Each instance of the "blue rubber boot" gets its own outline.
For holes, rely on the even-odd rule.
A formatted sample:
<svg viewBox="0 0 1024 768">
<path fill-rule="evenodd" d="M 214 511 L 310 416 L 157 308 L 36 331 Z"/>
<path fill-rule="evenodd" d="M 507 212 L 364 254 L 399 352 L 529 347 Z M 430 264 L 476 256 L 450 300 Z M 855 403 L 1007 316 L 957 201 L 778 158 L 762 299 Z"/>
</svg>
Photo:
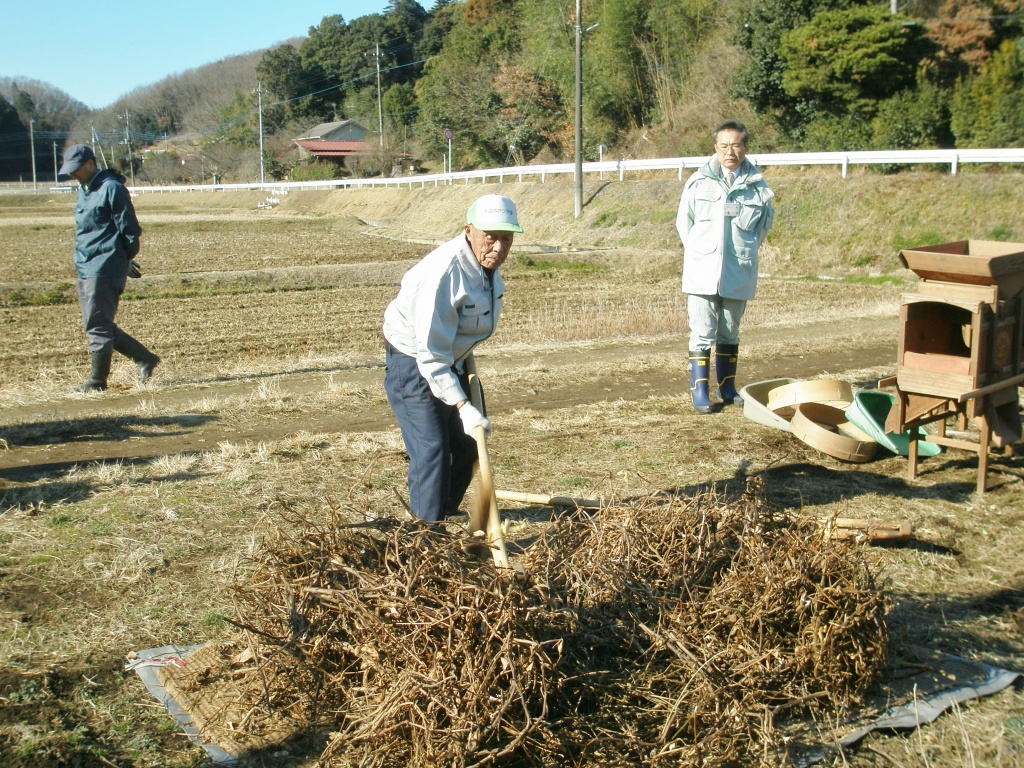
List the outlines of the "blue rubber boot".
<svg viewBox="0 0 1024 768">
<path fill-rule="evenodd" d="M 718 396 L 723 405 L 736 404 L 743 404 L 742 398 L 736 390 L 735 379 L 738 356 L 738 344 L 717 344 L 716 348 L 715 363 L 716 376 L 718 384 Z"/>
<path fill-rule="evenodd" d="M 715 404 L 711 401 L 709 393 L 710 348 L 701 350 L 691 350 L 689 354 L 690 378 L 690 389 L 693 405 L 696 411 L 703 414 L 713 413 L 716 409 Z"/>
</svg>

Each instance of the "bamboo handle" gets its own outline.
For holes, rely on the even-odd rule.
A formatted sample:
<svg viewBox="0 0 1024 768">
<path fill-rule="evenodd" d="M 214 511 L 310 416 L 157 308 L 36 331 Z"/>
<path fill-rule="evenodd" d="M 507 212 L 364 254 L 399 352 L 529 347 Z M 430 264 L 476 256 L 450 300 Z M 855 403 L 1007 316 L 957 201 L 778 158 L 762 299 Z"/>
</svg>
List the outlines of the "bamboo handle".
<svg viewBox="0 0 1024 768">
<path fill-rule="evenodd" d="M 901 521 L 887 521 L 868 519 L 836 518 L 830 527 L 829 534 L 831 538 L 854 538 L 871 542 L 886 543 L 902 543 L 908 541 L 912 534 L 912 527 L 909 522 Z"/>
<path fill-rule="evenodd" d="M 487 448 L 486 430 L 481 425 L 475 429 L 474 437 L 477 443 L 479 482 L 470 512 L 470 533 L 475 536 L 478 531 L 485 531 L 486 540 L 496 566 L 503 568 L 509 568 L 508 556 L 498 508 L 492 471 Z M 466 371 L 468 375 L 470 390 L 469 395 L 471 403 L 485 416 L 482 392 L 476 368 L 474 355 L 470 355 L 466 361 Z"/>
<path fill-rule="evenodd" d="M 484 426 L 478 426 L 475 430 L 475 438 L 477 443 L 479 460 L 480 484 L 478 490 L 488 502 L 486 525 L 486 539 L 496 566 L 504 568 L 509 567 L 506 547 L 495 492 L 492 472 L 487 449 L 486 432 Z M 474 528 L 471 521 L 471 532 L 475 534 L 478 528 Z M 482 509 L 483 504 L 477 506 Z"/>
<path fill-rule="evenodd" d="M 605 505 L 598 500 L 559 496 L 496 490 L 495 495 L 498 500 L 511 501 L 528 504 L 534 504 L 546 506 L 575 507 L 589 509 L 600 509 Z"/>
</svg>

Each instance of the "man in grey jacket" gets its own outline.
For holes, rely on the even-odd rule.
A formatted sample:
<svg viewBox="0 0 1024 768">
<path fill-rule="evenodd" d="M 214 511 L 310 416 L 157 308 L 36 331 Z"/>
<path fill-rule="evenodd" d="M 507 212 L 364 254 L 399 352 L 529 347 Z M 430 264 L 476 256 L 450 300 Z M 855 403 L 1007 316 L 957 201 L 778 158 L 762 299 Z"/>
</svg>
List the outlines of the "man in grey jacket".
<svg viewBox="0 0 1024 768">
<path fill-rule="evenodd" d="M 434 522 L 456 512 L 471 481 L 477 450 L 473 434 L 478 425 L 490 432 L 490 421 L 469 402 L 466 363 L 476 346 L 494 334 L 502 306 L 504 284 L 499 269 L 509 254 L 516 233 L 521 233 L 515 204 L 505 196 L 490 194 L 476 199 L 467 211 L 467 222 L 457 236 L 428 254 L 403 276 L 398 294 L 385 311 L 383 329 L 386 352 L 385 391 L 398 421 L 409 458 L 408 478 L 410 509 L 422 521 Z"/>
<path fill-rule="evenodd" d="M 715 346 L 715 366 L 719 399 L 723 405 L 742 402 L 735 385 L 739 343 L 739 326 L 748 300 L 754 297 L 758 274 L 758 251 L 773 222 L 773 193 L 756 167 L 746 159 L 747 130 L 740 122 L 727 121 L 713 131 L 715 155 L 689 177 L 684 187 L 675 225 L 684 248 L 682 289 L 688 296 L 690 389 L 694 408 L 701 413 L 712 413 L 719 406 L 711 400 L 709 389 L 711 347 Z"/>
<path fill-rule="evenodd" d="M 75 212 L 76 227 L 74 260 L 78 278 L 78 293 L 84 328 L 91 358 L 91 376 L 78 390 L 84 392 L 106 390 L 113 352 L 117 351 L 137 363 L 141 384 L 150 377 L 161 359 L 116 325 L 115 318 L 127 278 L 142 276 L 134 257 L 139 253 L 141 229 L 123 177 L 109 170 L 98 170 L 94 153 L 88 145 L 76 144 L 66 149 L 59 175 L 72 178 L 79 182 Z"/>
</svg>

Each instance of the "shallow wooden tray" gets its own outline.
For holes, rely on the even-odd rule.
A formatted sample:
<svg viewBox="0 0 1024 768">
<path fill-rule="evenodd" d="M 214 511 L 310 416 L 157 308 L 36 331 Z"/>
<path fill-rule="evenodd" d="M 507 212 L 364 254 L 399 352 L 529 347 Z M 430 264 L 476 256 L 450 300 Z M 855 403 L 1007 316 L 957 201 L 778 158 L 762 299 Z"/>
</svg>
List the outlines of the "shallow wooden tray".
<svg viewBox="0 0 1024 768">
<path fill-rule="evenodd" d="M 901 263 L 922 278 L 928 280 L 979 285 L 996 285 L 1004 298 L 1013 297 L 1024 288 L 1024 244 L 1007 242 L 979 240 L 962 240 L 948 243 L 904 249 L 900 253 Z"/>
</svg>

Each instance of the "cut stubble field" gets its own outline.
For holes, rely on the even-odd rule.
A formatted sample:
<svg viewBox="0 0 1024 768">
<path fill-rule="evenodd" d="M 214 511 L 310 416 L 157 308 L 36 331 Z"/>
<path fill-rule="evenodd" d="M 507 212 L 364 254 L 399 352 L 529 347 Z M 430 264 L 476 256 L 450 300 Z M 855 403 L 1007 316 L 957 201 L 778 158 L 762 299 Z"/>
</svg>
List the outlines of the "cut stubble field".
<svg viewBox="0 0 1024 768">
<path fill-rule="evenodd" d="M 404 516 L 405 454 L 382 388 L 381 318 L 403 272 L 431 247 L 456 233 L 475 188 L 292 193 L 273 211 L 258 210 L 259 193 L 138 194 L 145 277 L 129 284 L 118 322 L 164 358 L 152 383 L 137 387 L 128 361 L 116 361 L 108 393 L 85 396 L 68 391 L 86 375 L 87 360 L 73 288 L 71 196 L 0 198 L 0 309 L 5 337 L 0 356 L 0 748 L 9 765 L 202 766 L 209 762 L 122 664 L 130 650 L 232 639 L 233 592 L 239 556 L 254 550 L 288 507 L 312 516 L 339 509 L 353 518 Z M 506 266 L 507 299 L 500 329 L 477 356 L 495 429 L 489 448 L 500 489 L 622 501 L 654 494 L 741 493 L 750 477 L 762 478 L 770 502 L 799 516 L 891 519 L 911 522 L 915 535 L 904 548 L 872 549 L 866 555 L 893 601 L 890 626 L 894 651 L 925 646 L 1024 672 L 1024 454 L 993 456 L 987 495 L 974 494 L 976 455 L 953 451 L 923 461 L 918 480 L 908 481 L 906 459 L 882 452 L 869 464 L 846 464 L 817 452 L 790 435 L 746 420 L 738 407 L 708 417 L 694 414 L 687 392 L 685 299 L 679 290 L 679 250 L 671 224 L 680 184 L 657 179 L 593 187 L 583 221 L 574 222 L 568 186 L 518 183 L 503 190 L 518 201 L 526 228 Z M 887 187 L 872 175 L 839 181 L 799 175 L 777 181 L 780 226 L 766 248 L 759 292 L 744 321 L 740 383 L 783 376 L 840 378 L 864 388 L 894 371 L 900 295 L 915 279 L 894 260 L 899 238 L 1024 238 L 1011 207 L 955 218 L 952 179 L 924 174 Z M 967 706 L 908 737 L 873 735 L 834 764 L 1024 766 L 1024 694 L 1010 690 Z M 503 505 L 509 541 L 525 544 L 545 531 L 554 512 L 546 507 Z M 292 745 L 254 765 L 315 766 L 319 750 Z M 891 206 L 884 213 L 861 211 L 860 225 L 834 219 L 834 206 L 854 207 L 882 194 Z M 929 219 L 920 204 L 926 191 L 948 201 Z M 991 190 L 993 181 L 966 178 L 960 188 Z M 807 209 L 812 191 L 821 201 L 816 220 Z M 837 230 L 822 238 L 822 222 Z"/>
</svg>

